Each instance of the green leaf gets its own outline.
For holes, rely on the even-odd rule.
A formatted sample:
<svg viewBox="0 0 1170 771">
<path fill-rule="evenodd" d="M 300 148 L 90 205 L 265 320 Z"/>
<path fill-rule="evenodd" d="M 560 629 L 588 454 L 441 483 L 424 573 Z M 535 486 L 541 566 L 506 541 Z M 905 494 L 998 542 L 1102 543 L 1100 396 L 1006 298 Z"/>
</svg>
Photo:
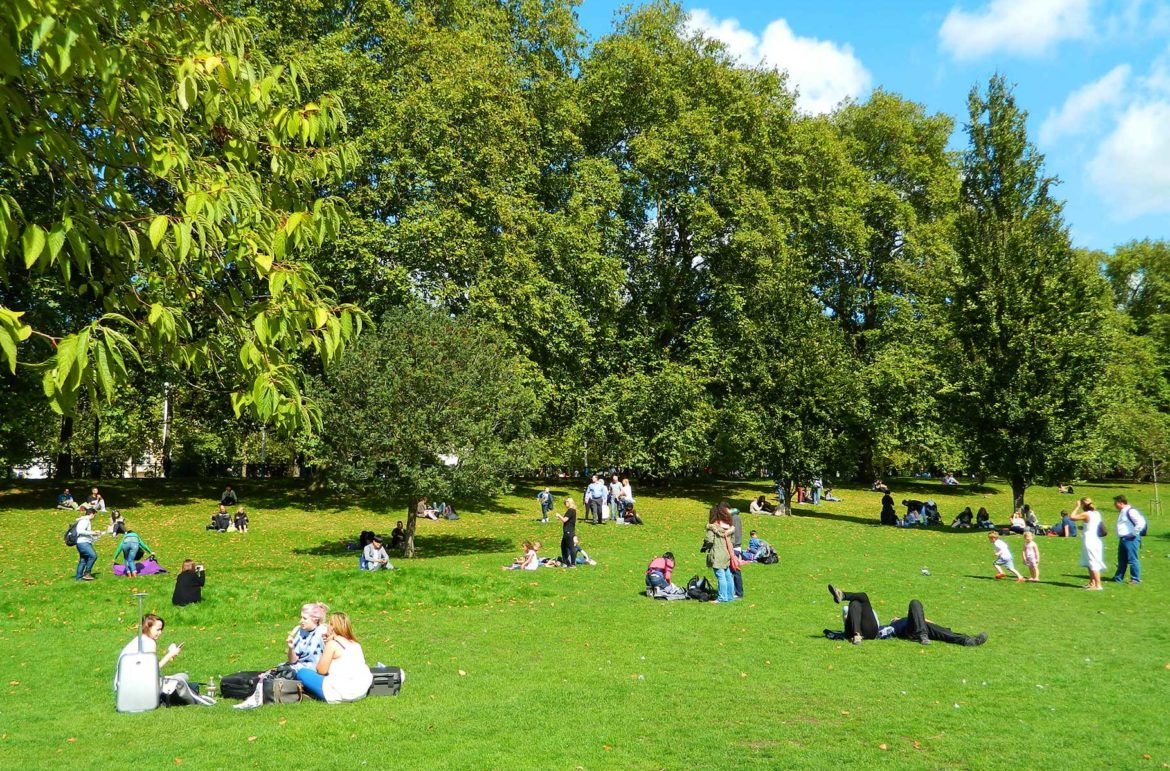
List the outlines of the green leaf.
<svg viewBox="0 0 1170 771">
<path fill-rule="evenodd" d="M 157 249 L 165 236 L 167 227 L 169 220 L 167 216 L 163 215 L 159 215 L 154 218 L 149 227 L 149 237 L 153 248 Z"/>
<path fill-rule="evenodd" d="M 30 269 L 36 263 L 46 244 L 46 233 L 41 227 L 35 224 L 30 224 L 25 228 L 22 238 L 25 268 Z"/>
</svg>

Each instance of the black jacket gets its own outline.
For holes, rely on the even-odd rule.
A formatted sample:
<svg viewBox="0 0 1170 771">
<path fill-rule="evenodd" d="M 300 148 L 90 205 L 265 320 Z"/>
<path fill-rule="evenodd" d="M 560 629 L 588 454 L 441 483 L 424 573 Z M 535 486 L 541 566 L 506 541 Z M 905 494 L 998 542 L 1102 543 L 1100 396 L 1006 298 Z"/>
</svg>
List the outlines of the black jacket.
<svg viewBox="0 0 1170 771">
<path fill-rule="evenodd" d="M 177 577 L 172 602 L 176 606 L 183 606 L 202 601 L 201 590 L 205 583 L 205 573 L 200 571 L 182 571 Z"/>
</svg>

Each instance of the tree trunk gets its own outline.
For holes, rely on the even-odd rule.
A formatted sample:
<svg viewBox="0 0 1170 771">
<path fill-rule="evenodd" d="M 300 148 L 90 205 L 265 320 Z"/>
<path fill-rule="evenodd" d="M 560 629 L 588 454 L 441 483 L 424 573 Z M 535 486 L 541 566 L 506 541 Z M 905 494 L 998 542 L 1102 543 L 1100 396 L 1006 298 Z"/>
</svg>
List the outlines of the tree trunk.
<svg viewBox="0 0 1170 771">
<path fill-rule="evenodd" d="M 407 558 L 413 558 L 415 551 L 414 537 L 415 533 L 417 520 L 416 505 L 408 505 L 407 523 L 404 550 L 404 556 Z"/>
<path fill-rule="evenodd" d="M 789 515 L 794 515 L 793 496 L 795 492 L 795 480 L 789 476 L 780 480 L 785 499 L 784 504 L 786 510 Z"/>
<path fill-rule="evenodd" d="M 879 476 L 875 470 L 873 443 L 868 430 L 862 429 L 858 437 L 858 442 L 861 447 L 861 451 L 857 468 L 857 483 L 870 484 Z"/>
<path fill-rule="evenodd" d="M 1013 498 L 1013 510 L 1017 510 L 1021 509 L 1024 503 L 1024 495 L 1027 484 L 1021 476 L 1016 475 L 1011 477 L 1011 482 Z"/>
<path fill-rule="evenodd" d="M 59 438 L 59 447 L 56 459 L 55 478 L 60 480 L 69 479 L 72 473 L 72 457 L 69 446 L 73 433 L 73 418 L 68 416 L 63 418 Z"/>
<path fill-rule="evenodd" d="M 94 419 L 92 457 L 90 472 L 91 476 L 96 479 L 100 479 L 102 475 L 102 465 L 100 455 L 100 439 L 99 435 L 100 427 L 100 417 L 95 412 Z"/>
</svg>

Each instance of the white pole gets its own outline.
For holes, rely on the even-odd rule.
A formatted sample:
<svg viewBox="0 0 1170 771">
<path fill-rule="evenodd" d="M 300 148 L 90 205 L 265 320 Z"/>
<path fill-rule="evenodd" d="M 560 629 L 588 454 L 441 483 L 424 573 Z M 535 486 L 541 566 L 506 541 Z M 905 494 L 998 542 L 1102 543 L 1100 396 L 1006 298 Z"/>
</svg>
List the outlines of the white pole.
<svg viewBox="0 0 1170 771">
<path fill-rule="evenodd" d="M 1157 476 L 1158 462 L 1152 459 L 1152 471 L 1154 490 L 1154 497 L 1150 513 L 1160 516 L 1162 512 Z"/>
</svg>

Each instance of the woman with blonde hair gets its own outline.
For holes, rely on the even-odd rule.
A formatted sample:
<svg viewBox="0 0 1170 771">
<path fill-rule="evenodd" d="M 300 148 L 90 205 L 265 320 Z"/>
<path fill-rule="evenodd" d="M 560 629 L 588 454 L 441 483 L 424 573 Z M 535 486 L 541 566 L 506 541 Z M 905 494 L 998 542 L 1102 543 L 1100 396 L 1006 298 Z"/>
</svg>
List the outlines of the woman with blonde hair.
<svg viewBox="0 0 1170 771">
<path fill-rule="evenodd" d="M 366 696 L 372 683 L 372 674 L 365 660 L 362 647 L 355 637 L 347 614 L 340 612 L 331 613 L 325 631 L 325 648 L 314 668 L 297 669 L 297 678 L 312 696 L 328 703 L 333 703 L 358 700 Z"/>
<path fill-rule="evenodd" d="M 1089 584 L 1083 588 L 1090 590 L 1102 590 L 1100 574 L 1106 567 L 1103 555 L 1102 520 L 1091 499 L 1085 496 L 1079 500 L 1075 509 L 1068 515 L 1071 520 L 1083 522 L 1083 532 L 1081 566 L 1088 568 L 1090 577 Z"/>
</svg>

